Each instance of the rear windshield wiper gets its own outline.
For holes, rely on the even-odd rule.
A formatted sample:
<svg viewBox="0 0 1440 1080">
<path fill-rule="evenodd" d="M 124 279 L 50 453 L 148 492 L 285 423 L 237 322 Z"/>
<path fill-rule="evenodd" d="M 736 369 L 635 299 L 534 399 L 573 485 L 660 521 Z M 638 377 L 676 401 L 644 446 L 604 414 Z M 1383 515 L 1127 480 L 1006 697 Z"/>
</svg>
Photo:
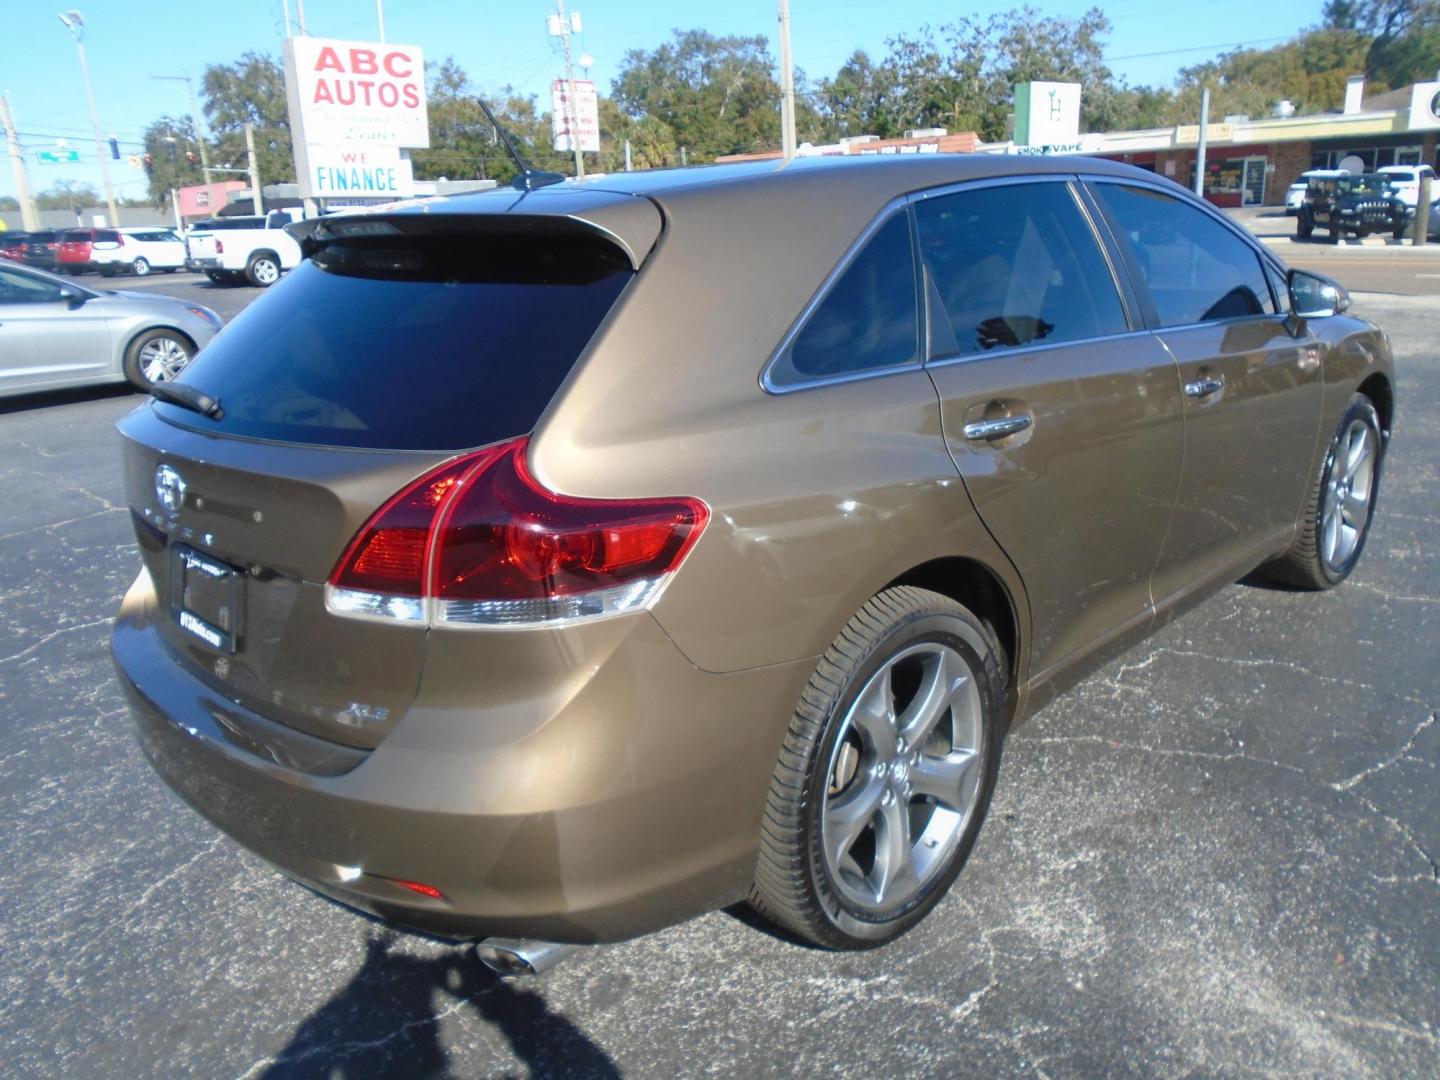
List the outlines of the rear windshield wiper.
<svg viewBox="0 0 1440 1080">
<path fill-rule="evenodd" d="M 150 395 L 158 400 L 194 411 L 210 419 L 219 420 L 223 418 L 224 413 L 219 400 L 191 385 L 169 382 L 155 382 L 150 389 Z"/>
</svg>

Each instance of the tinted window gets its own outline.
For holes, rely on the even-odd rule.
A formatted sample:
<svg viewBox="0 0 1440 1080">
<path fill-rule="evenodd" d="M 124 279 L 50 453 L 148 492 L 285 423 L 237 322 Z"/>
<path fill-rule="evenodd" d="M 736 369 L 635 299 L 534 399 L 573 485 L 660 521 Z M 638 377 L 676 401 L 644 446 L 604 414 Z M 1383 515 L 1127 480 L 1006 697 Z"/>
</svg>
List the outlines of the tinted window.
<svg viewBox="0 0 1440 1080">
<path fill-rule="evenodd" d="M 1110 183 L 1096 184 L 1097 196 L 1108 209 L 1118 232 L 1129 240 L 1139 271 L 1149 287 L 1162 327 L 1273 313 L 1275 309 L 1257 253 L 1237 235 L 1203 211 L 1162 192 Z"/>
<path fill-rule="evenodd" d="M 64 232 L 61 236 L 61 242 L 67 243 L 84 242 L 90 242 L 92 235 L 92 230 L 71 230 Z"/>
<path fill-rule="evenodd" d="M 218 422 L 166 404 L 154 406 L 177 424 L 245 436 L 305 443 L 395 449 L 458 450 L 529 432 L 631 276 L 629 264 L 610 243 L 585 237 L 542 240 L 485 236 L 472 241 L 453 236 L 394 241 L 358 241 L 326 247 L 265 293 L 198 354 L 183 379 L 219 398 L 225 413 Z"/>
<path fill-rule="evenodd" d="M 1127 331 L 1128 327 L 1111 272 L 1068 186 L 1060 182 L 983 188 L 921 201 L 915 207 L 922 254 L 961 355 L 1030 344 L 1069 341 Z"/>
<path fill-rule="evenodd" d="M 0 265 L 0 303 L 9 304 L 54 302 L 60 299 L 61 286 L 48 280 L 5 268 Z"/>
<path fill-rule="evenodd" d="M 783 385 L 918 362 L 918 323 L 913 250 L 908 219 L 904 213 L 897 213 L 878 229 L 835 282 L 770 373 L 772 383 Z"/>
<path fill-rule="evenodd" d="M 93 235 L 93 239 L 97 242 L 103 242 L 114 243 L 120 241 L 120 234 L 114 230 L 96 230 Z"/>
</svg>

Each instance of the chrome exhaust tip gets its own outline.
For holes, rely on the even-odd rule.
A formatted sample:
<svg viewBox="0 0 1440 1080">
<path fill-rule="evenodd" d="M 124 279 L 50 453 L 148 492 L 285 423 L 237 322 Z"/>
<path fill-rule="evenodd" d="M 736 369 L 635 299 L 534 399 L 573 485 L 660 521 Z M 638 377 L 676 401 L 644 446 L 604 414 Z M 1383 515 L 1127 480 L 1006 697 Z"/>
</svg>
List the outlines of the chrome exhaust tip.
<svg viewBox="0 0 1440 1080">
<path fill-rule="evenodd" d="M 475 947 L 477 958 L 490 970 L 501 976 L 515 976 L 538 975 L 554 967 L 567 957 L 584 946 L 518 939 L 490 938 L 478 942 Z"/>
</svg>

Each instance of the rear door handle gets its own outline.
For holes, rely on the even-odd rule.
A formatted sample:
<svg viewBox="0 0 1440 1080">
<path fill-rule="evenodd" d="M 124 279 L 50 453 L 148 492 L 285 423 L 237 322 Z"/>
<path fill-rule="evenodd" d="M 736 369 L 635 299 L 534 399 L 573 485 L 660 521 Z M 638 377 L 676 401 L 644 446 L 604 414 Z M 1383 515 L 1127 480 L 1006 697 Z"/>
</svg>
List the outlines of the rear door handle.
<svg viewBox="0 0 1440 1080">
<path fill-rule="evenodd" d="M 966 439 L 976 441 L 993 441 L 1027 430 L 1033 424 L 1033 416 L 1027 413 L 1007 417 L 970 422 L 964 425 L 963 432 Z"/>
<path fill-rule="evenodd" d="M 1185 384 L 1184 389 L 1185 395 L 1195 398 L 1204 397 L 1218 392 L 1224 388 L 1225 382 L 1223 376 L 1219 377 L 1209 377 L 1196 380 Z"/>
</svg>

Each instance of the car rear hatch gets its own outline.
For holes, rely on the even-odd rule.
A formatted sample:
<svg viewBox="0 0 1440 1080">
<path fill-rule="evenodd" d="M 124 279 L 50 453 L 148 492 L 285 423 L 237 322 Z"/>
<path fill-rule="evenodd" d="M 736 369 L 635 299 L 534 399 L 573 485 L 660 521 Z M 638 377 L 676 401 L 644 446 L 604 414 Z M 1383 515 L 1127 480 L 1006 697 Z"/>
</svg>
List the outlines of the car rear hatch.
<svg viewBox="0 0 1440 1080">
<path fill-rule="evenodd" d="M 507 215 L 362 216 L 348 223 L 334 218 L 305 242 L 311 258 L 237 318 L 201 352 L 179 381 L 219 400 L 215 416 L 154 400 L 121 421 L 128 503 L 158 603 L 157 628 L 174 660 L 226 697 L 300 730 L 355 747 L 374 747 L 404 714 L 417 692 L 428 632 L 422 624 L 332 614 L 325 605 L 325 583 L 365 522 L 410 482 L 459 453 L 529 432 L 639 267 L 631 243 L 646 253 L 659 232 L 660 215 L 647 201 L 630 199 L 649 211 L 648 240 L 631 207 L 621 229 L 591 216 Z"/>
<path fill-rule="evenodd" d="M 63 233 L 57 251 L 57 261 L 65 263 L 87 262 L 91 256 L 91 233 L 86 232 Z"/>
</svg>

